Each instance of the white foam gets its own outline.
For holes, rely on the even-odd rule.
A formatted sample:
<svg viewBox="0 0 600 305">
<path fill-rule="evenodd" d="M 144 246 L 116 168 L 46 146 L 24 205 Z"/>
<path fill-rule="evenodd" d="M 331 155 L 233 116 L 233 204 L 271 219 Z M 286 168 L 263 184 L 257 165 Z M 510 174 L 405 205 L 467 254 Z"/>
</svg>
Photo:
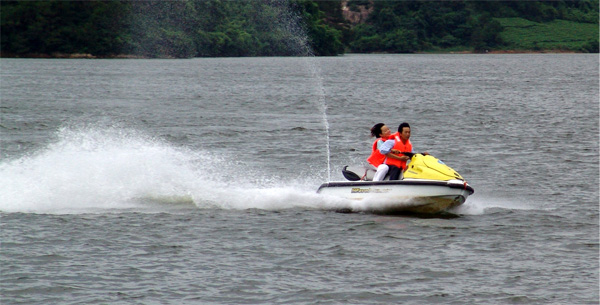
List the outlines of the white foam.
<svg viewBox="0 0 600 305">
<path fill-rule="evenodd" d="M 178 203 L 191 202 L 199 208 L 248 209 L 282 209 L 298 207 L 311 208 L 325 208 L 330 201 L 316 194 L 316 188 L 321 181 L 305 181 L 274 182 L 275 178 L 266 173 L 257 173 L 255 181 L 247 181 L 242 178 L 228 180 L 235 172 L 252 170 L 239 168 L 239 164 L 227 167 L 230 162 L 205 151 L 194 151 L 177 147 L 130 130 L 115 128 L 85 127 L 71 129 L 65 128 L 58 131 L 58 140 L 36 153 L 13 160 L 0 162 L 0 211 L 10 212 L 59 213 L 85 213 L 110 210 L 124 210 L 140 208 L 148 209 L 148 203 Z M 219 171 L 226 173 L 221 177 L 215 174 Z"/>
<path fill-rule="evenodd" d="M 512 198 L 508 195 L 501 197 L 483 194 L 478 194 L 476 193 L 468 198 L 464 204 L 451 210 L 451 212 L 462 215 L 482 215 L 492 209 L 517 210 L 530 210 L 541 209 L 542 205 L 538 203 L 522 199 Z"/>
</svg>

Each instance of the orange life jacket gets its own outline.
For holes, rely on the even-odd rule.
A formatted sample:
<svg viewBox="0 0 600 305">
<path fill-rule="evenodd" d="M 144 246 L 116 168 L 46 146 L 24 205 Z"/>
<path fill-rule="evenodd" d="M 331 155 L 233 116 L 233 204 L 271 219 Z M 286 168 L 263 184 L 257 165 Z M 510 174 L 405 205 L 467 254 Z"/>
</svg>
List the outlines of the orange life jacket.
<svg viewBox="0 0 600 305">
<path fill-rule="evenodd" d="M 384 138 L 377 138 L 374 142 L 372 146 L 372 151 L 371 155 L 367 158 L 367 161 L 374 166 L 377 167 L 382 164 L 383 164 L 386 158 L 386 156 L 379 151 L 377 147 L 377 142 L 380 140 L 387 140 Z"/>
<path fill-rule="evenodd" d="M 400 137 L 400 135 L 398 132 L 394 134 L 389 138 L 395 138 L 395 143 L 393 149 L 403 152 L 412 152 L 412 145 L 409 139 L 405 142 L 407 143 L 403 143 Z M 404 161 L 391 158 L 387 158 L 385 161 L 385 164 L 392 165 L 404 169 L 402 170 L 406 170 L 406 165 L 407 161 Z M 398 155 L 403 157 L 403 154 Z"/>
</svg>

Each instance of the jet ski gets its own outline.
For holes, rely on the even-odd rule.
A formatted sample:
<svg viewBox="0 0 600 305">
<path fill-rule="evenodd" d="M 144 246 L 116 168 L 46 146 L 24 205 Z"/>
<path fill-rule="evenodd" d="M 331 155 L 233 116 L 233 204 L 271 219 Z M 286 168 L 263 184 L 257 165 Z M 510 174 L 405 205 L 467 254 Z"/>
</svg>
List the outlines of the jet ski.
<svg viewBox="0 0 600 305">
<path fill-rule="evenodd" d="M 474 193 L 474 189 L 470 186 L 462 176 L 442 161 L 430 155 L 403 153 L 411 158 L 409 163 L 400 180 L 389 180 L 388 176 L 382 181 L 371 181 L 377 169 L 370 165 L 364 166 L 345 166 L 341 172 L 348 181 L 334 181 L 325 183 L 320 186 L 317 192 L 324 195 L 341 197 L 362 203 L 351 210 L 368 211 L 385 214 L 405 212 L 423 214 L 435 214 L 445 212 L 464 203 L 468 197 Z"/>
</svg>

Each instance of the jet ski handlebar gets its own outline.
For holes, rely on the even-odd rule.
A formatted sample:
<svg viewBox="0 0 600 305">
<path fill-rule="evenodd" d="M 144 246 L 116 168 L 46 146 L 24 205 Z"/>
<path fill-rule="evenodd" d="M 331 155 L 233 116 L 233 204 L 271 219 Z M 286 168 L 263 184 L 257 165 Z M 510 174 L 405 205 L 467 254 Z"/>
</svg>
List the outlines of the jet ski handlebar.
<svg viewBox="0 0 600 305">
<path fill-rule="evenodd" d="M 399 153 L 409 157 L 410 158 L 411 158 L 416 154 L 417 154 L 419 153 L 407 152 L 401 152 Z"/>
</svg>

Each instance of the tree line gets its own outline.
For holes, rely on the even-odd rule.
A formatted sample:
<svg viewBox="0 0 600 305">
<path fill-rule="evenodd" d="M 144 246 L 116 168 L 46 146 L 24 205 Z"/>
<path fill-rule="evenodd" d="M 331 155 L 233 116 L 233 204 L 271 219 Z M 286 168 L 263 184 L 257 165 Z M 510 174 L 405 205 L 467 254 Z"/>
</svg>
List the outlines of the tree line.
<svg viewBox="0 0 600 305">
<path fill-rule="evenodd" d="M 162 1 L 1 1 L 1 56 L 33 56 L 82 53 L 102 57 L 110 57 L 123 54 L 144 57 L 172 57 L 176 58 L 230 56 L 270 56 L 337 55 L 346 52 L 377 52 L 406 53 L 460 47 L 478 50 L 499 48 L 504 44 L 500 36 L 503 27 L 493 18 L 506 17 L 519 17 L 538 22 L 546 22 L 557 19 L 598 24 L 598 0 L 562 1 L 374 1 L 366 0 L 334 1 L 282 0 L 244 1 L 197 0 Z M 343 14 L 369 11 L 368 16 L 358 23 L 350 21 Z"/>
<path fill-rule="evenodd" d="M 536 22 L 548 22 L 558 19 L 568 20 L 583 23 L 592 23 L 598 25 L 598 0 L 583 0 L 581 1 L 381 1 L 352 1 L 364 7 L 372 7 L 373 12 L 367 21 L 352 28 L 345 42 L 352 52 L 392 52 L 396 53 L 446 49 L 456 47 L 465 47 L 476 51 L 491 50 L 503 47 L 505 43 L 500 36 L 504 28 L 495 18 L 519 17 Z M 598 52 L 598 43 L 596 39 L 594 52 Z"/>
</svg>

